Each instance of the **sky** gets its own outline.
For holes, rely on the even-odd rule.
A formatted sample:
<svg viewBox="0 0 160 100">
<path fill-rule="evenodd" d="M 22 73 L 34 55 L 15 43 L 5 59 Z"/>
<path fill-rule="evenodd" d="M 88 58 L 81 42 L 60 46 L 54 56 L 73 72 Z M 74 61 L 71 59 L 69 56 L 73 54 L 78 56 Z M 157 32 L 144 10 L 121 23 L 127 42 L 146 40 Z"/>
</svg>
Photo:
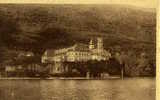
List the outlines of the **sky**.
<svg viewBox="0 0 160 100">
<path fill-rule="evenodd" d="M 16 3 L 14 2 L 19 3 L 43 3 L 47 4 L 45 3 L 50 4 L 122 4 L 135 6 L 139 7 L 148 8 L 156 8 L 157 4 L 157 2 L 156 4 L 157 0 L 0 0 L 0 3 Z"/>
</svg>

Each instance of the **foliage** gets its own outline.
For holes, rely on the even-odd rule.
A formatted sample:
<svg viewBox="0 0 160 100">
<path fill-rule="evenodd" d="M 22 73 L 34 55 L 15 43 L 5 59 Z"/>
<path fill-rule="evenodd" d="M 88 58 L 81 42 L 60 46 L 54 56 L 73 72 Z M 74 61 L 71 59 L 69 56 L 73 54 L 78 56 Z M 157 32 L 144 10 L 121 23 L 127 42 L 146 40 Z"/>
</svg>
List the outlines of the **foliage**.
<svg viewBox="0 0 160 100">
<path fill-rule="evenodd" d="M 148 56 L 147 54 L 143 52 L 136 54 L 136 53 L 132 51 L 127 51 L 129 52 L 124 52 L 126 53 L 122 52 L 118 57 L 115 57 L 118 59 L 119 63 L 124 64 L 123 66 L 125 71 L 125 75 L 128 76 L 154 76 L 155 74 L 155 60 L 152 59 L 152 57 L 146 57 Z"/>
</svg>

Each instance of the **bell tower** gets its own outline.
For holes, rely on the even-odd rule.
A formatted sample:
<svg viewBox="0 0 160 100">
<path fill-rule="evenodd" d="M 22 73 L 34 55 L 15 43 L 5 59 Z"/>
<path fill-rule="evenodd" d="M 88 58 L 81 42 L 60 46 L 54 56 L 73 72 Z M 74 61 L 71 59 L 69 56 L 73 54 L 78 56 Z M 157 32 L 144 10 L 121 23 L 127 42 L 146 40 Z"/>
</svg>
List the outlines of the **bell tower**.
<svg viewBox="0 0 160 100">
<path fill-rule="evenodd" d="M 94 44 L 92 38 L 89 43 L 89 48 L 90 50 L 94 49 Z"/>
<path fill-rule="evenodd" d="M 103 50 L 103 41 L 101 37 L 98 37 L 97 40 L 97 49 L 99 50 Z"/>
</svg>

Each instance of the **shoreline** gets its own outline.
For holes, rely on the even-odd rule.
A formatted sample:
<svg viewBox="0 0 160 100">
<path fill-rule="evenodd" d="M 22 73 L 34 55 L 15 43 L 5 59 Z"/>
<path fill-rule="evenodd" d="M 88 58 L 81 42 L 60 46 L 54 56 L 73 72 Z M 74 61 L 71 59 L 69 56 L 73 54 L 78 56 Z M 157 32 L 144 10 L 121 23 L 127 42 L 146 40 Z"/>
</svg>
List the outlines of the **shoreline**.
<svg viewBox="0 0 160 100">
<path fill-rule="evenodd" d="M 79 77 L 56 77 L 44 78 L 36 77 L 38 78 L 35 77 L 31 78 L 33 77 L 0 77 L 0 80 L 101 80 L 114 79 L 122 79 L 119 77 L 114 77 L 100 78 L 93 78 Z"/>
<path fill-rule="evenodd" d="M 120 79 L 124 80 L 120 77 L 116 76 L 111 76 L 113 77 L 99 78 L 93 78 L 79 77 L 53 77 L 47 78 L 33 77 L 0 77 L 0 80 L 109 80 Z M 147 78 L 145 77 L 130 77 L 130 78 Z M 146 77 L 148 78 L 154 78 L 156 77 Z M 124 77 L 127 78 L 125 79 L 129 78 L 129 77 Z"/>
</svg>

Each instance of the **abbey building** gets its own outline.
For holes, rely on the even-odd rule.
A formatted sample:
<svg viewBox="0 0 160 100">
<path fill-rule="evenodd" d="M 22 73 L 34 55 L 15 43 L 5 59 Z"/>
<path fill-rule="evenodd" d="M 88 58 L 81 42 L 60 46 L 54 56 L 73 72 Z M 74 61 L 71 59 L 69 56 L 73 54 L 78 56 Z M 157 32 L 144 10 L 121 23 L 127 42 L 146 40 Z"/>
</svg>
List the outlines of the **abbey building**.
<svg viewBox="0 0 160 100">
<path fill-rule="evenodd" d="M 70 47 L 66 48 L 58 49 L 59 50 L 54 50 L 50 49 L 46 50 L 42 56 L 42 63 L 60 62 L 65 62 L 63 61 L 72 62 L 84 62 L 90 60 L 96 60 L 100 61 L 103 60 L 107 60 L 111 57 L 111 53 L 103 48 L 103 39 L 99 37 L 96 40 L 96 44 L 95 42 L 92 38 L 89 43 L 90 44 L 86 44 L 78 43 Z"/>
</svg>

